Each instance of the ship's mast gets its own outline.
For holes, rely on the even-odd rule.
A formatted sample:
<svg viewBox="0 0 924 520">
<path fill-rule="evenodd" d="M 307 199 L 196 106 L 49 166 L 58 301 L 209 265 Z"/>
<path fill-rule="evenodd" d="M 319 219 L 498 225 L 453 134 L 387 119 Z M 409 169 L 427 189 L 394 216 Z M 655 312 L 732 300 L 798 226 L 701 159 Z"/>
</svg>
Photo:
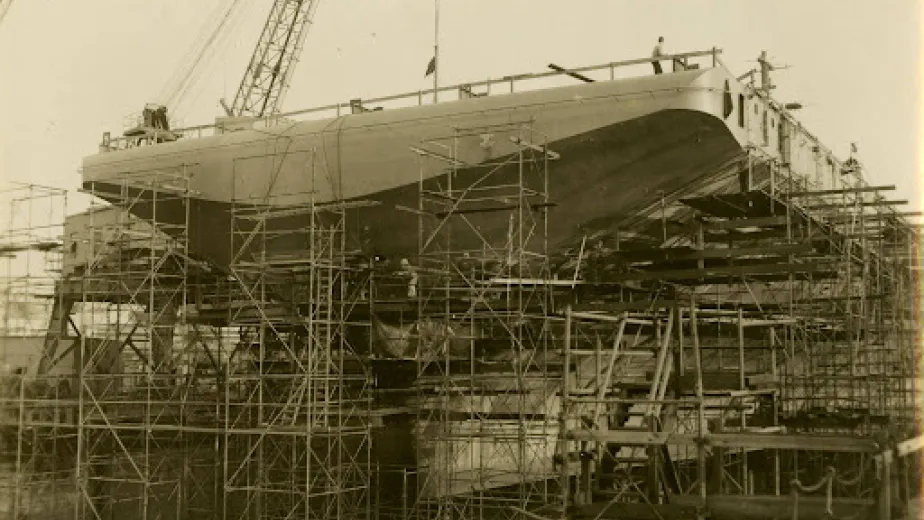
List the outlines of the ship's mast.
<svg viewBox="0 0 924 520">
<path fill-rule="evenodd" d="M 771 70 L 772 71 L 776 69 L 768 60 L 767 53 L 764 49 L 758 58 L 758 62 L 760 66 L 760 90 L 769 96 L 771 90 L 776 87 L 772 83 L 770 75 Z"/>
</svg>

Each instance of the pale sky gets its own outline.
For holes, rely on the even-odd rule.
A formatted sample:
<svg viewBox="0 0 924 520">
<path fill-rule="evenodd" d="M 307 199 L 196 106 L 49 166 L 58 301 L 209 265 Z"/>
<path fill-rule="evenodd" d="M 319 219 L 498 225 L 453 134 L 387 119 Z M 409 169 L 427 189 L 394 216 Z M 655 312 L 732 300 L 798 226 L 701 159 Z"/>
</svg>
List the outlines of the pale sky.
<svg viewBox="0 0 924 520">
<path fill-rule="evenodd" d="M 664 36 L 668 53 L 721 47 L 725 61 L 736 74 L 748 71 L 763 48 L 777 64 L 791 66 L 775 74 L 776 98 L 804 104 L 797 117 L 841 157 L 846 158 L 850 142 L 857 142 L 871 183 L 898 185 L 893 197 L 910 199 L 907 210 L 923 209 L 920 193 L 924 165 L 922 31 L 924 24 L 924 0 L 568 0 L 440 0 L 440 84 L 450 84 L 545 70 L 548 63 L 575 67 L 647 56 L 659 36 Z M 0 28 L 0 179 L 77 189 L 81 157 L 94 153 L 103 131 L 122 132 L 124 119 L 160 94 L 218 6 L 229 0 L 15 0 Z M 322 0 L 283 107 L 291 110 L 363 97 L 375 97 L 428 88 L 433 84 L 422 76 L 434 49 L 434 0 Z M 193 88 L 172 111 L 187 125 L 210 123 L 221 111 L 217 99 L 233 97 L 272 0 L 246 0 L 245 11 Z"/>
</svg>

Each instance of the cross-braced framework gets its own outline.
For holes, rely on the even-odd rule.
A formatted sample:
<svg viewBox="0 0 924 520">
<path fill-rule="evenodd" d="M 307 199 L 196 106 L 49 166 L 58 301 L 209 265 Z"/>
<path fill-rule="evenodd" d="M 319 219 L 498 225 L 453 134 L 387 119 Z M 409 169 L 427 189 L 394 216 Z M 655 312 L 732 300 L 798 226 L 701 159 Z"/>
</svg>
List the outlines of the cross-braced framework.
<svg viewBox="0 0 924 520">
<path fill-rule="evenodd" d="M 139 171 L 89 187 L 89 191 L 111 200 L 109 207 L 93 207 L 73 221 L 73 233 L 67 237 L 73 244 L 72 268 L 58 290 L 64 312 L 53 317 L 43 360 L 49 373 L 71 359 L 74 375 L 63 380 L 74 410 L 74 475 L 78 496 L 73 507 L 75 518 L 128 517 L 150 519 L 181 517 L 193 513 L 202 498 L 188 479 L 208 463 L 199 452 L 209 452 L 209 443 L 195 432 L 195 422 L 214 415 L 212 402 L 199 391 L 196 368 L 202 354 L 199 343 L 192 338 L 186 318 L 190 278 L 196 264 L 189 256 L 190 182 L 196 165 L 184 165 L 166 170 Z"/>
<path fill-rule="evenodd" d="M 327 201 L 319 203 L 316 189 L 302 194 L 285 193 L 286 201 L 304 200 L 282 204 L 269 195 L 237 199 L 232 210 L 232 242 L 231 281 L 228 323 L 240 330 L 240 340 L 228 358 L 221 418 L 223 431 L 223 518 L 233 519 L 332 518 L 354 519 L 367 518 L 370 508 L 370 440 L 368 375 L 347 332 L 349 315 L 359 302 L 364 286 L 352 282 L 345 244 L 346 209 L 360 202 Z M 306 161 L 311 168 L 305 175 L 315 186 L 314 161 Z"/>
<path fill-rule="evenodd" d="M 562 469 L 563 500 L 587 514 L 662 514 L 686 506 L 733 519 L 755 506 L 777 515 L 844 516 L 860 510 L 885 515 L 906 502 L 918 485 L 920 433 L 915 427 L 919 414 L 919 317 L 912 288 L 921 260 L 918 234 L 880 193 L 892 187 L 873 187 L 849 176 L 830 186 L 815 186 L 760 156 L 748 168 L 761 163 L 767 176 L 759 185 L 740 190 L 719 183 L 706 191 L 668 202 L 681 235 L 668 234 L 666 221 L 639 224 L 632 233 L 659 236 L 654 249 L 650 240 L 619 240 L 602 275 L 578 287 L 577 301 L 566 310 L 566 321 L 561 455 L 580 470 Z"/>
<path fill-rule="evenodd" d="M 35 423 L 42 420 L 41 411 L 30 405 L 35 396 L 29 375 L 33 373 L 48 317 L 52 314 L 54 283 L 61 270 L 63 223 L 67 197 L 65 190 L 35 185 L 12 185 L 0 191 L 0 220 L 3 230 L 0 240 L 0 354 L 0 498 L 0 517 L 16 519 L 30 517 L 54 518 L 59 505 L 67 501 L 66 484 L 68 473 L 56 456 L 63 439 L 62 433 L 56 428 L 36 428 Z"/>
<path fill-rule="evenodd" d="M 416 514 L 418 518 L 521 518 L 544 513 L 560 515 L 555 499 L 553 466 L 558 403 L 554 386 L 557 371 L 550 342 L 550 288 L 542 282 L 549 279 L 547 250 L 548 162 L 558 156 L 546 148 L 546 138 L 527 121 L 499 126 L 455 129 L 446 136 L 428 139 L 411 150 L 420 156 L 421 172 L 419 187 L 419 247 L 417 265 L 411 268 L 410 294 L 418 300 L 417 401 L 416 439 L 419 469 Z"/>
</svg>

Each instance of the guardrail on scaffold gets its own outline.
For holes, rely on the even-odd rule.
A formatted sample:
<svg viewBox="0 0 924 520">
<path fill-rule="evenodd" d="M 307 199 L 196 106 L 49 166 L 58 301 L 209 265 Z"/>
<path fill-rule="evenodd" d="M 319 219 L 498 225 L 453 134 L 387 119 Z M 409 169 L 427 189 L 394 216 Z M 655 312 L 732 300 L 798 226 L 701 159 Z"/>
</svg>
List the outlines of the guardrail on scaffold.
<svg viewBox="0 0 924 520">
<path fill-rule="evenodd" d="M 395 103 L 390 108 L 396 108 L 433 104 L 432 99 L 444 93 L 455 93 L 455 97 L 439 102 L 450 102 L 473 96 L 491 96 L 498 87 L 506 87 L 497 94 L 505 94 L 521 91 L 530 91 L 529 83 L 539 80 L 578 74 L 609 72 L 609 80 L 615 79 L 616 70 L 637 65 L 650 65 L 654 57 L 640 58 L 564 70 L 551 70 L 542 72 L 511 75 L 500 78 L 453 85 L 377 98 L 360 100 L 363 106 L 371 106 L 386 103 Z M 353 110 L 357 100 L 350 102 L 340 103 L 282 113 L 254 120 L 253 128 L 265 128 L 274 126 L 284 119 L 321 119 L 329 117 L 338 117 Z M 709 58 L 708 67 L 726 66 L 718 59 L 723 50 L 716 48 L 707 50 L 659 56 L 658 61 L 682 65 L 681 70 L 700 64 L 691 61 L 692 58 Z M 215 135 L 219 126 L 214 123 L 171 130 L 171 133 L 183 139 L 197 138 Z M 100 147 L 101 152 L 115 151 L 133 147 L 138 141 L 138 137 L 124 137 L 110 138 L 106 136 Z M 484 89 L 484 92 L 474 93 L 472 89 Z"/>
</svg>

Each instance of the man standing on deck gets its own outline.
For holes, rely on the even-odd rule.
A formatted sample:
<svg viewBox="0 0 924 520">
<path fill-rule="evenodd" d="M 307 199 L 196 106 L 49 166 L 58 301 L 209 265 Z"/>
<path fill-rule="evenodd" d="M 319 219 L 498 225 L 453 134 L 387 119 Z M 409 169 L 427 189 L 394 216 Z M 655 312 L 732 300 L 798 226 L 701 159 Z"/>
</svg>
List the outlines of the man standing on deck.
<svg viewBox="0 0 924 520">
<path fill-rule="evenodd" d="M 664 40 L 663 36 L 659 37 L 657 45 L 654 48 L 652 52 L 652 57 L 657 58 L 663 55 L 663 44 Z M 662 72 L 660 61 L 655 60 L 651 62 L 653 66 L 655 74 L 661 74 Z"/>
</svg>

